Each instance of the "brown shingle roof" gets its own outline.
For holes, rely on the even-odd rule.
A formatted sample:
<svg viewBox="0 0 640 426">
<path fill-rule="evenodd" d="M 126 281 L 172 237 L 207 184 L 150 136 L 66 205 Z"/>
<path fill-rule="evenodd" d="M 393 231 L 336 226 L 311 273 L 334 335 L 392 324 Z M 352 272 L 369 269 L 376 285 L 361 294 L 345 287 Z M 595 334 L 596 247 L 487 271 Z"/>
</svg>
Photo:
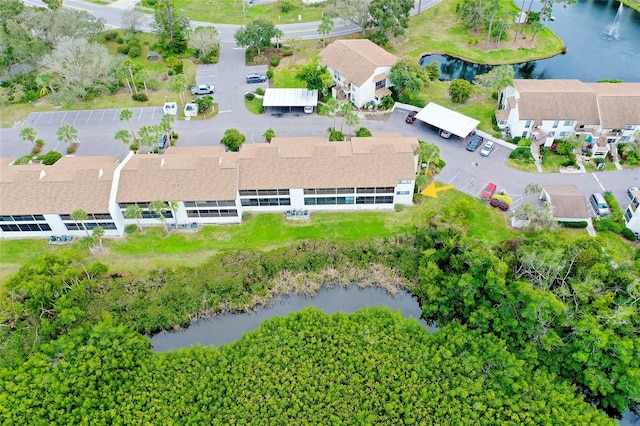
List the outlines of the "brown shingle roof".
<svg viewBox="0 0 640 426">
<path fill-rule="evenodd" d="M 2 158 L 0 165 L 0 214 L 7 215 L 32 214 L 69 214 L 78 209 L 82 209 L 90 213 L 107 213 L 114 170 L 117 166 L 117 156 L 97 156 L 95 157 L 63 157 L 53 165 L 49 166 L 38 164 L 10 165 L 12 159 Z"/>
<path fill-rule="evenodd" d="M 636 125 L 640 124 L 640 83 L 584 83 L 589 87 L 595 91 L 597 96 L 600 113 L 601 122 L 603 129 L 624 129 L 626 125 Z"/>
<path fill-rule="evenodd" d="M 416 137 L 404 137 L 398 134 L 380 134 L 373 137 L 363 138 L 354 138 L 349 142 L 328 142 L 326 138 L 309 137 L 274 138 L 270 144 L 260 144 L 244 145 L 241 149 L 239 162 L 242 172 L 240 176 L 239 189 L 319 188 L 370 186 L 395 186 L 398 179 L 415 179 L 414 158 L 413 152 L 419 146 Z"/>
<path fill-rule="evenodd" d="M 518 106 L 520 120 L 533 120 L 539 124 L 544 120 L 576 120 L 582 124 L 600 124 L 595 91 L 584 83 L 574 79 L 558 80 L 515 79 L 513 85 L 520 95 Z"/>
<path fill-rule="evenodd" d="M 347 79 L 354 83 L 355 85 L 360 86 L 371 77 L 377 67 L 388 66 L 392 66 L 397 62 L 398 58 L 369 40 L 365 39 L 354 39 L 350 40 L 338 40 L 331 43 L 320 53 L 322 64 L 334 69 Z"/>
<path fill-rule="evenodd" d="M 147 202 L 156 200 L 169 201 L 173 200 L 182 201 L 235 200 L 237 196 L 237 189 L 238 169 L 236 153 L 225 153 L 223 147 L 171 147 L 162 155 L 135 155 L 124 166 L 121 172 L 117 198 L 117 202 Z"/>
<path fill-rule="evenodd" d="M 587 210 L 585 196 L 575 185 L 545 185 L 544 189 L 549 196 L 552 207 L 553 205 L 554 217 L 559 218 L 582 219 L 587 219 L 589 216 Z"/>
</svg>

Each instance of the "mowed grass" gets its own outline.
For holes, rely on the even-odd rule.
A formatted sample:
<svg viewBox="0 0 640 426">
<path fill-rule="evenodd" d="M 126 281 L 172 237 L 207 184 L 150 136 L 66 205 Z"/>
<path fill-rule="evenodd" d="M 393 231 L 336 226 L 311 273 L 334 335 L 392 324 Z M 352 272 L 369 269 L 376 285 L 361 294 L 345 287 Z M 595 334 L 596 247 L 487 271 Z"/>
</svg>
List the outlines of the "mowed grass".
<svg viewBox="0 0 640 426">
<path fill-rule="evenodd" d="M 406 33 L 407 40 L 393 47 L 394 52 L 401 56 L 419 57 L 426 53 L 451 55 L 468 61 L 485 64 L 509 64 L 523 62 L 550 57 L 563 51 L 565 47 L 561 39 L 548 29 L 539 32 L 536 36 L 535 41 L 531 42 L 533 34 L 530 27 L 526 27 L 524 33 L 526 38 L 522 47 L 514 47 L 512 36 L 499 46 L 495 46 L 495 42 L 491 42 L 487 50 L 486 45 L 486 33 L 482 31 L 474 34 L 458 17 L 455 10 L 458 1 L 454 0 L 442 0 L 439 4 L 415 17 L 411 18 L 410 25 Z M 515 10 L 515 5 L 509 1 L 505 1 L 509 8 Z"/>
<path fill-rule="evenodd" d="M 504 214 L 477 199 L 455 190 L 438 192 L 438 198 L 425 198 L 420 204 L 406 208 L 402 212 L 386 211 L 354 212 L 329 212 L 313 213 L 310 221 L 301 222 L 285 220 L 284 214 L 260 214 L 246 218 L 241 225 L 218 225 L 206 226 L 196 233 L 173 233 L 166 235 L 161 227 L 148 228 L 143 234 L 135 233 L 123 239 L 112 239 L 104 241 L 108 248 L 107 253 L 97 257 L 115 271 L 136 271 L 185 265 L 197 265 L 215 253 L 236 250 L 269 250 L 303 240 L 357 241 L 369 238 L 382 238 L 412 231 L 417 226 L 423 225 L 437 215 L 450 215 L 469 230 L 469 235 L 484 240 L 486 245 L 493 245 L 516 235 L 506 227 Z M 3 255 L 0 264 L 0 279 L 4 280 L 11 273 L 15 272 L 19 267 L 49 250 L 56 250 L 61 248 L 48 246 L 44 240 L 0 240 L 0 253 L 17 253 L 11 256 Z"/>
</svg>

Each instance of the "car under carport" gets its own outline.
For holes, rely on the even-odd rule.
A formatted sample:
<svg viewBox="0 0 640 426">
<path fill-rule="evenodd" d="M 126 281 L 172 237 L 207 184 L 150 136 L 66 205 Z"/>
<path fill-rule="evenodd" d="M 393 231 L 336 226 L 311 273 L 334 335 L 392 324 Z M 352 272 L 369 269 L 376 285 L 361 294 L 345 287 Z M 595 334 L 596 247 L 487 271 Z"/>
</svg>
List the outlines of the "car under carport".
<svg viewBox="0 0 640 426">
<path fill-rule="evenodd" d="M 423 122 L 435 127 L 441 131 L 445 131 L 464 139 L 476 131 L 479 121 L 465 115 L 431 102 L 417 113 L 415 119 Z"/>
</svg>

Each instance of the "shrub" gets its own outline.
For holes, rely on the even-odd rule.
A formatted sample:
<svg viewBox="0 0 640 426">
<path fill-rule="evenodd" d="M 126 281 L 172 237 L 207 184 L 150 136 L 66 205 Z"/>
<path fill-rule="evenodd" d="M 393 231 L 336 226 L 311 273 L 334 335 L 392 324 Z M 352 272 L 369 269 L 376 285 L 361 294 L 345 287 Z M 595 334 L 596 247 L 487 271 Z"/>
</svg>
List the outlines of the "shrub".
<svg viewBox="0 0 640 426">
<path fill-rule="evenodd" d="M 510 154 L 508 158 L 521 160 L 525 162 L 532 162 L 533 158 L 529 147 L 517 147 L 519 148 L 515 148 Z"/>
<path fill-rule="evenodd" d="M 381 101 L 380 107 L 382 108 L 380 109 L 386 110 L 392 108 L 395 102 L 391 96 L 385 96 Z"/>
<path fill-rule="evenodd" d="M 130 224 L 125 227 L 125 233 L 129 234 L 134 233 L 137 229 L 138 228 L 137 225 L 133 224 Z"/>
<path fill-rule="evenodd" d="M 74 154 L 76 152 L 77 148 L 78 147 L 74 144 L 72 144 L 68 146 L 66 150 L 67 154 Z"/>
<path fill-rule="evenodd" d="M 256 94 L 260 95 L 264 95 L 265 91 L 262 87 L 258 87 L 255 91 Z"/>
<path fill-rule="evenodd" d="M 172 139 L 177 140 L 178 140 L 179 136 L 179 134 L 178 133 L 172 132 L 171 137 Z"/>
<path fill-rule="evenodd" d="M 183 63 L 180 62 L 179 64 L 172 68 L 174 70 L 175 74 L 182 74 L 183 72 Z"/>
<path fill-rule="evenodd" d="M 56 151 L 52 150 L 41 156 L 40 155 L 39 159 L 43 165 L 51 165 L 58 161 L 61 157 L 62 159 L 62 154 Z"/>
<path fill-rule="evenodd" d="M 130 148 L 131 151 L 137 151 L 139 149 L 139 145 L 136 143 L 132 143 L 129 148 Z"/>
<path fill-rule="evenodd" d="M 133 101 L 144 102 L 148 101 L 148 97 L 145 93 L 140 92 L 138 93 L 134 93 L 132 96 Z"/>
<path fill-rule="evenodd" d="M 114 41 L 119 35 L 119 31 L 117 30 L 109 30 L 104 33 L 104 40 L 107 41 Z"/>
<path fill-rule="evenodd" d="M 255 97 L 254 93 L 253 93 L 250 92 L 245 94 L 245 99 L 250 101 L 254 99 Z"/>
<path fill-rule="evenodd" d="M 165 62 L 168 68 L 175 68 L 177 65 L 181 63 L 179 59 L 178 59 L 174 56 L 170 56 L 166 58 Z"/>
<path fill-rule="evenodd" d="M 277 67 L 279 64 L 280 59 L 278 57 L 274 56 L 272 58 L 271 56 L 270 65 L 273 67 Z"/>
<path fill-rule="evenodd" d="M 360 127 L 356 132 L 356 136 L 361 137 L 368 137 L 372 135 L 371 131 L 364 127 Z"/>
<path fill-rule="evenodd" d="M 31 153 L 35 155 L 35 154 L 39 154 L 42 150 L 42 145 L 37 145 L 37 144 L 32 147 Z"/>
<path fill-rule="evenodd" d="M 157 0 L 146 0 L 147 5 L 151 6 L 155 6 L 157 4 Z"/>
<path fill-rule="evenodd" d="M 585 228 L 589 225 L 587 221 L 571 221 L 567 222 L 561 221 L 563 222 L 558 222 L 559 225 L 563 227 L 570 228 Z"/>
<path fill-rule="evenodd" d="M 462 79 L 454 79 L 451 83 L 449 87 L 449 94 L 451 98 L 454 103 L 464 103 L 468 101 L 470 97 L 473 90 L 473 87 L 469 81 Z"/>
<path fill-rule="evenodd" d="M 266 75 L 269 80 L 272 80 L 274 75 L 274 71 L 271 69 L 270 69 L 266 71 Z"/>
<path fill-rule="evenodd" d="M 131 46 L 128 52 L 128 56 L 132 58 L 138 57 L 140 56 L 142 52 L 142 48 L 139 46 Z"/>
<path fill-rule="evenodd" d="M 122 45 L 117 47 L 117 52 L 123 54 L 127 55 L 130 49 L 130 46 L 125 44 Z"/>
<path fill-rule="evenodd" d="M 622 231 L 621 234 L 625 239 L 632 241 L 636 241 L 637 239 L 637 237 L 634 231 L 630 229 L 625 227 Z"/>
<path fill-rule="evenodd" d="M 334 129 L 329 128 L 329 141 L 344 141 L 344 135 L 341 131 Z"/>
<path fill-rule="evenodd" d="M 175 71 L 173 69 L 169 69 L 168 71 L 168 75 L 171 76 L 175 74 Z"/>
<path fill-rule="evenodd" d="M 294 55 L 293 54 L 293 50 L 291 49 L 287 49 L 282 51 L 282 56 L 286 57 Z"/>
<path fill-rule="evenodd" d="M 594 229 L 597 231 L 609 231 L 617 233 L 620 233 L 624 227 L 620 226 L 613 221 L 611 217 L 595 217 L 593 223 L 594 221 Z"/>
<path fill-rule="evenodd" d="M 116 43 L 121 44 L 123 44 L 125 41 L 123 37 L 119 36 L 116 39 Z"/>
<path fill-rule="evenodd" d="M 292 10 L 294 6 L 292 1 L 290 0 L 281 0 L 280 5 L 280 9 L 282 13 L 288 13 Z"/>
<path fill-rule="evenodd" d="M 520 138 L 517 142 L 518 146 L 521 147 L 530 147 L 532 143 L 532 140 L 529 138 Z M 514 139 L 515 141 L 515 138 Z"/>
</svg>

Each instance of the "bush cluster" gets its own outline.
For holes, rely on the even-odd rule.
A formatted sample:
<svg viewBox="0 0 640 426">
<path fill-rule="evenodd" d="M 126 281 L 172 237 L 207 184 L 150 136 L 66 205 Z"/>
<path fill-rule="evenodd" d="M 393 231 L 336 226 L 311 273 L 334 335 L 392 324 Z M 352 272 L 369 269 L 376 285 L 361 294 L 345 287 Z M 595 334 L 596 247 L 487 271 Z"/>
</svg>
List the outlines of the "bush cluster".
<svg viewBox="0 0 640 426">
<path fill-rule="evenodd" d="M 566 221 L 562 221 L 557 223 L 562 227 L 571 228 L 585 228 L 589 225 L 587 221 L 570 221 L 564 222 Z"/>
<path fill-rule="evenodd" d="M 245 94 L 245 99 L 250 101 L 254 99 L 255 98 L 255 94 L 250 92 L 249 92 Z"/>
<path fill-rule="evenodd" d="M 141 92 L 136 93 L 132 94 L 132 99 L 135 101 L 141 102 L 145 102 L 148 101 L 148 97 L 145 93 Z"/>
<path fill-rule="evenodd" d="M 516 148 L 510 153 L 509 158 L 514 159 L 520 160 L 526 163 L 533 163 L 534 161 L 529 147 L 520 147 Z"/>
</svg>

